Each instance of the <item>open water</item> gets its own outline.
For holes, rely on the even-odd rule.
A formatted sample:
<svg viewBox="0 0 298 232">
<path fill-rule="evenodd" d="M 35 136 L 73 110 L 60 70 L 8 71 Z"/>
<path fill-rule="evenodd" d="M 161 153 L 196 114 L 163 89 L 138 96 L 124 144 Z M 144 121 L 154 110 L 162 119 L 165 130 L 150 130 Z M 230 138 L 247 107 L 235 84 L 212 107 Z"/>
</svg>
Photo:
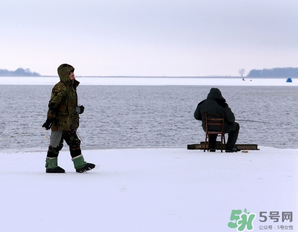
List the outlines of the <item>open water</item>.
<svg viewBox="0 0 298 232">
<path fill-rule="evenodd" d="M 207 96 L 211 86 L 78 86 L 79 103 L 85 106 L 85 111 L 81 116 L 80 126 L 78 133 L 82 141 L 82 149 L 91 149 L 147 147 L 185 147 L 189 144 L 198 143 L 204 140 L 204 133 L 199 122 L 194 119 L 193 114 L 197 104 Z M 298 92 L 295 86 L 278 87 L 230 86 L 219 87 L 241 126 L 237 143 L 249 143 L 280 148 L 298 148 L 297 120 L 298 114 Z M 46 119 L 47 108 L 52 86 L 28 86 L 0 85 L 1 106 L 0 104 L 0 150 L 44 149 L 46 152 L 48 146 L 50 131 L 44 130 L 41 126 Z"/>
</svg>

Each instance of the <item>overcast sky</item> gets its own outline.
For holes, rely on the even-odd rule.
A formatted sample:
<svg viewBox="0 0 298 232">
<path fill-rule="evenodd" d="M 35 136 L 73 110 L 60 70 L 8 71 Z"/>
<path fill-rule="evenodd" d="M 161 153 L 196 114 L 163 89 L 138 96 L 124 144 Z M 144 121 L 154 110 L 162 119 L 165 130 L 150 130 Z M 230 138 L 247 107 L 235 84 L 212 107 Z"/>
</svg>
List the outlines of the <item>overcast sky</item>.
<svg viewBox="0 0 298 232">
<path fill-rule="evenodd" d="M 69 63 L 76 68 L 76 75 L 89 75 L 110 76 L 123 75 L 133 76 L 137 75 L 148 76 L 209 76 L 213 75 L 230 76 L 239 76 L 239 69 L 244 68 L 247 74 L 252 69 L 258 69 L 280 67 L 298 67 L 298 0 L 136 0 L 54 0 L 50 1 L 42 0 L 1 0 L 0 7 L 1 48 L 0 55 L 0 69 L 14 70 L 20 67 L 29 68 L 43 75 L 56 75 L 56 69 L 62 63 Z"/>
</svg>

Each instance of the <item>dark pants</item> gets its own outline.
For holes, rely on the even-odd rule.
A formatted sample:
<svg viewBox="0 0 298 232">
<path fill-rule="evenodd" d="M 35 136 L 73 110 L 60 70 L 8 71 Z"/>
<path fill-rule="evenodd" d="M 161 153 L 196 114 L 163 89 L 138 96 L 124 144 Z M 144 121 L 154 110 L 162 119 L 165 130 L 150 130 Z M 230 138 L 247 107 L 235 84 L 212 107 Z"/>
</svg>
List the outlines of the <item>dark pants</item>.
<svg viewBox="0 0 298 232">
<path fill-rule="evenodd" d="M 47 157 L 58 157 L 59 153 L 59 152 L 63 147 L 63 141 L 65 141 L 69 147 L 70 154 L 72 158 L 76 157 L 80 155 L 81 155 L 81 151 L 80 146 L 81 142 L 76 133 L 76 130 L 71 130 L 67 131 L 53 131 L 51 134 L 51 138 L 50 145 L 48 150 Z"/>
<path fill-rule="evenodd" d="M 228 134 L 228 139 L 226 147 L 226 149 L 232 149 L 236 143 L 238 136 L 240 128 L 240 125 L 239 124 L 235 122 L 236 125 L 235 130 L 230 131 Z"/>
<path fill-rule="evenodd" d="M 236 143 L 238 136 L 240 128 L 240 126 L 236 121 L 235 123 L 235 129 L 228 132 L 228 140 L 226 145 L 226 149 L 232 149 Z M 210 135 L 209 138 L 209 149 L 215 149 L 216 145 L 216 143 L 217 135 Z"/>
</svg>

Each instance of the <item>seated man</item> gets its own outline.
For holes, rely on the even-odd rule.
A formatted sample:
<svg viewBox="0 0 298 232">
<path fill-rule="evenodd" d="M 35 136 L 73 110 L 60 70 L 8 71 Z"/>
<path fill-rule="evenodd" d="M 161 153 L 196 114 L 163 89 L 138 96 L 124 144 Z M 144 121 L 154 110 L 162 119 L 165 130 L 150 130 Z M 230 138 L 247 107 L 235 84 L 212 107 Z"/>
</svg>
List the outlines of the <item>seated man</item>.
<svg viewBox="0 0 298 232">
<path fill-rule="evenodd" d="M 240 127 L 238 123 L 235 121 L 235 117 L 233 113 L 226 102 L 218 88 L 211 88 L 206 100 L 201 101 L 198 105 L 194 113 L 195 119 L 202 121 L 202 126 L 205 132 L 206 130 L 206 123 L 205 114 L 208 113 L 213 115 L 220 114 L 225 114 L 225 123 L 224 132 L 228 134 L 228 140 L 226 146 L 226 152 L 235 152 L 240 151 L 239 149 L 234 147 L 237 140 Z M 217 134 L 213 136 L 210 136 L 209 141 L 209 148 L 210 152 L 215 152 Z"/>
</svg>

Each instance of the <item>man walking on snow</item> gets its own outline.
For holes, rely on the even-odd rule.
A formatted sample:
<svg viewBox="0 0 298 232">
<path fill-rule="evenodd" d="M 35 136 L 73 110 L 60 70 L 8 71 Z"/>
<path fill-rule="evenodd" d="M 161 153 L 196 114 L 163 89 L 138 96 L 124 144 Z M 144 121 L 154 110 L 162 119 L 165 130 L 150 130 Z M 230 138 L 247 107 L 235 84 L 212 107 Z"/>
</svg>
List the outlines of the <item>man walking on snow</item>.
<svg viewBox="0 0 298 232">
<path fill-rule="evenodd" d="M 64 140 L 68 144 L 74 167 L 78 173 L 85 172 L 94 168 L 94 164 L 85 162 L 83 155 L 81 153 L 80 144 L 81 142 L 77 135 L 76 131 L 79 126 L 79 114 L 82 114 L 84 110 L 84 106 L 78 106 L 78 98 L 76 89 L 79 83 L 75 78 L 74 71 L 74 67 L 68 64 L 63 64 L 58 67 L 57 71 L 61 81 L 53 87 L 50 100 L 48 106 L 47 120 L 42 126 L 47 130 L 51 129 L 50 143 L 47 154 L 46 161 L 46 173 L 65 173 L 64 169 L 58 166 L 58 159 L 59 151 L 62 149 Z"/>
</svg>

